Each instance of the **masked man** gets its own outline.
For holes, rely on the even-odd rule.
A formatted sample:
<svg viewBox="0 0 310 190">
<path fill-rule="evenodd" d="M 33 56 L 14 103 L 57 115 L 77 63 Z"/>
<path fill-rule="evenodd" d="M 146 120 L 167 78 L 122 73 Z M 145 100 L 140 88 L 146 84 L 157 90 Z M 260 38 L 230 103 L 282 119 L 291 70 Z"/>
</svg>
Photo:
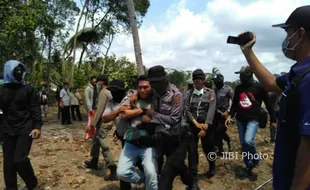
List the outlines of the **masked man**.
<svg viewBox="0 0 310 190">
<path fill-rule="evenodd" d="M 190 189 L 195 190 L 199 189 L 198 184 L 198 165 L 199 161 L 198 150 L 198 146 L 199 138 L 201 139 L 202 147 L 205 154 L 208 158 L 209 166 L 209 170 L 207 173 L 207 177 L 210 178 L 215 175 L 215 160 L 209 159 L 209 156 L 207 156 L 210 152 L 214 151 L 214 130 L 212 126 L 213 121 L 215 112 L 216 100 L 213 90 L 209 89 L 204 86 L 205 79 L 206 77 L 204 73 L 201 69 L 198 69 L 193 72 L 192 78 L 194 82 L 195 88 L 186 94 L 185 103 L 185 112 L 188 122 L 190 126 L 190 132 L 192 136 L 190 143 L 188 152 L 189 166 L 190 169 L 194 178 L 194 186 Z"/>
<path fill-rule="evenodd" d="M 227 131 L 227 129 L 225 125 L 225 121 L 228 115 L 229 115 L 228 111 L 230 106 L 229 105 L 231 99 L 232 101 L 233 94 L 232 89 L 226 85 L 224 85 L 224 76 L 220 74 L 219 74 L 213 79 L 216 89 L 215 88 L 216 100 L 216 113 L 214 119 L 214 127 L 216 131 L 215 138 L 216 144 L 218 147 L 218 152 L 220 153 L 224 152 L 223 145 L 223 141 L 224 139 L 227 143 L 228 147 L 228 151 L 231 152 L 232 150 L 232 142 L 226 131 Z"/>
<path fill-rule="evenodd" d="M 4 85 L 0 87 L 0 107 L 3 111 L 3 131 L 4 135 L 3 146 L 3 159 L 4 165 L 3 170 L 6 189 L 15 190 L 17 189 L 17 172 L 26 184 L 27 188 L 31 190 L 35 189 L 38 185 L 38 181 L 35 175 L 30 161 L 28 157 L 33 140 L 39 138 L 41 134 L 42 120 L 38 94 L 33 87 L 24 84 L 24 78 L 26 71 L 24 64 L 15 60 L 10 60 L 4 64 Z"/>
<path fill-rule="evenodd" d="M 236 87 L 230 114 L 226 121 L 226 127 L 229 127 L 229 123 L 231 122 L 231 117 L 236 117 L 240 141 L 242 149 L 243 156 L 243 160 L 246 165 L 246 173 L 250 180 L 254 182 L 257 178 L 257 175 L 252 172 L 252 169 L 257 166 L 260 160 L 259 156 L 257 155 L 256 148 L 254 141 L 259 125 L 261 105 L 263 101 L 264 102 L 268 111 L 270 116 L 270 120 L 272 125 L 276 125 L 275 120 L 276 122 L 275 114 L 272 105 L 270 104 L 267 91 L 258 83 L 254 81 L 253 74 L 249 66 L 243 66 L 239 72 L 234 72 L 239 75 L 241 84 Z"/>
</svg>

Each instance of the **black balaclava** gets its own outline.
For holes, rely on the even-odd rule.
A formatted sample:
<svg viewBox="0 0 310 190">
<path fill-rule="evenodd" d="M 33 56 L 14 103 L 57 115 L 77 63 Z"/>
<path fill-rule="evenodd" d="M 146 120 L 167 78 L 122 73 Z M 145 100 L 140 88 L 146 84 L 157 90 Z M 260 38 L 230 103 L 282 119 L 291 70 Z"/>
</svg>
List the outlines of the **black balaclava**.
<svg viewBox="0 0 310 190">
<path fill-rule="evenodd" d="M 241 84 L 246 85 L 250 85 L 254 83 L 253 73 L 240 73 L 240 80 Z"/>
<path fill-rule="evenodd" d="M 223 75 L 219 74 L 215 77 L 217 78 L 214 78 L 214 83 L 217 89 L 219 90 L 223 88 L 224 84 L 224 79 Z"/>
<path fill-rule="evenodd" d="M 120 103 L 122 101 L 126 94 L 126 91 L 117 89 L 115 88 L 111 88 L 110 91 L 113 97 L 113 99 L 116 103 Z"/>
<path fill-rule="evenodd" d="M 23 79 L 24 72 L 25 72 L 23 67 L 22 65 L 18 65 L 13 71 L 13 75 L 16 80 L 16 81 L 21 82 Z"/>
<path fill-rule="evenodd" d="M 165 94 L 165 93 L 167 89 L 168 84 L 168 80 L 166 79 L 164 79 L 160 81 L 152 81 L 151 84 L 152 88 L 157 94 L 161 95 Z"/>
</svg>

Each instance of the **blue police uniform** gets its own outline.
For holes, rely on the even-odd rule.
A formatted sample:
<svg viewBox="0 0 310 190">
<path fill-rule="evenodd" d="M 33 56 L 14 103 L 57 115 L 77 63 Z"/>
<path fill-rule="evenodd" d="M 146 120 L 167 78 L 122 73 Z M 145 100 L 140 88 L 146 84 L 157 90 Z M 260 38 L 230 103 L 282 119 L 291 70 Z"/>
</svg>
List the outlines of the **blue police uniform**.
<svg viewBox="0 0 310 190">
<path fill-rule="evenodd" d="M 310 56 L 301 62 L 292 66 L 290 72 L 287 74 L 277 78 L 277 85 L 281 88 L 283 92 L 279 102 L 280 110 L 279 120 L 274 157 L 273 174 L 273 188 L 276 190 L 286 190 L 290 189 L 294 175 L 295 164 L 300 140 L 300 136 L 310 136 L 310 103 L 309 99 L 310 93 L 310 74 L 307 74 L 302 80 L 299 85 L 298 92 L 298 100 L 300 101 L 295 103 L 299 105 L 299 127 L 291 123 L 286 121 L 284 118 L 286 110 L 285 109 L 285 104 L 291 102 L 287 102 L 287 93 L 291 88 L 290 83 L 294 78 L 302 73 L 306 69 L 310 67 Z M 310 183 L 308 189 L 310 189 Z"/>
</svg>

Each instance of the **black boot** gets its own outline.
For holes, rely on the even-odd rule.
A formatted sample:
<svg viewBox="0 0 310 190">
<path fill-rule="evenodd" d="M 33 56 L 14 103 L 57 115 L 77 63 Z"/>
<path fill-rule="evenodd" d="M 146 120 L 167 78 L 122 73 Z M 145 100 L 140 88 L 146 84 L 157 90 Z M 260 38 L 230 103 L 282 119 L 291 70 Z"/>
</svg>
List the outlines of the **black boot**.
<svg viewBox="0 0 310 190">
<path fill-rule="evenodd" d="M 276 128 L 272 126 L 270 126 L 270 137 L 271 143 L 274 143 L 276 139 Z"/>
<path fill-rule="evenodd" d="M 89 161 L 85 161 L 85 163 L 84 161 L 86 168 L 97 170 L 98 168 L 98 158 L 93 158 Z"/>
<path fill-rule="evenodd" d="M 198 185 L 197 181 L 194 181 L 192 185 L 186 187 L 186 190 L 200 190 L 200 189 Z"/>
<path fill-rule="evenodd" d="M 206 174 L 207 178 L 213 178 L 211 177 L 215 176 L 216 171 L 215 170 L 216 168 L 215 161 L 209 161 L 209 169 L 207 173 Z"/>
<path fill-rule="evenodd" d="M 252 181 L 256 181 L 257 179 L 257 174 L 253 173 L 252 169 L 254 168 L 252 167 L 247 167 L 246 170 L 248 177 L 249 180 Z"/>
<path fill-rule="evenodd" d="M 117 172 L 116 169 L 117 171 L 117 166 L 115 165 L 112 165 L 108 166 L 108 167 L 110 171 L 110 174 L 109 175 L 104 177 L 105 180 L 108 181 L 113 181 L 118 180 L 117 176 Z"/>
</svg>

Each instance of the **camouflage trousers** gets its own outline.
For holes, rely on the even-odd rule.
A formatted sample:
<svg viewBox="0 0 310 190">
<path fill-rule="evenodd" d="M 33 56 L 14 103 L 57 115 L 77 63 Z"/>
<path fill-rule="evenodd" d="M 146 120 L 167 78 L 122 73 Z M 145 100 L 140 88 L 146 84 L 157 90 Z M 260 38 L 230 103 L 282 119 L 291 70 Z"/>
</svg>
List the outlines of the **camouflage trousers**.
<svg viewBox="0 0 310 190">
<path fill-rule="evenodd" d="M 111 130 L 113 126 L 113 122 L 107 123 L 106 123 L 102 125 L 102 121 L 99 121 L 99 123 L 96 129 L 96 132 L 92 140 L 92 145 L 91 152 L 90 154 L 92 158 L 99 158 L 100 152 L 100 148 L 105 161 L 106 167 L 108 167 L 112 165 L 116 165 L 114 156 L 113 155 L 110 148 L 110 144 L 108 136 L 109 131 Z"/>
</svg>

